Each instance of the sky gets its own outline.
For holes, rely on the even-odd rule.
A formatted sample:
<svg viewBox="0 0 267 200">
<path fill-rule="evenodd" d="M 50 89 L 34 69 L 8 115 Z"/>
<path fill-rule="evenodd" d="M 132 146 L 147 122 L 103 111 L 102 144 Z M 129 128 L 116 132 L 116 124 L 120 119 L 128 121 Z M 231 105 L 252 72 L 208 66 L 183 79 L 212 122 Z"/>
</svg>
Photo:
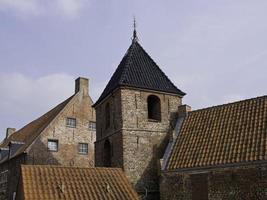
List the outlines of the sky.
<svg viewBox="0 0 267 200">
<path fill-rule="evenodd" d="M 191 106 L 193 110 L 259 96 L 267 95 L 267 22 L 267 0 L 200 0 L 133 0 L 55 0 L 51 1 L 43 0 L 0 0 L 0 139 L 4 139 L 7 126 L 18 129 L 40 116 L 74 93 L 74 81 L 78 76 L 90 78 L 90 86 L 89 93 L 95 102 L 98 98 L 131 43 L 133 28 L 133 15 L 136 19 L 139 42 L 177 87 L 188 94 L 183 99 L 183 103 Z"/>
</svg>

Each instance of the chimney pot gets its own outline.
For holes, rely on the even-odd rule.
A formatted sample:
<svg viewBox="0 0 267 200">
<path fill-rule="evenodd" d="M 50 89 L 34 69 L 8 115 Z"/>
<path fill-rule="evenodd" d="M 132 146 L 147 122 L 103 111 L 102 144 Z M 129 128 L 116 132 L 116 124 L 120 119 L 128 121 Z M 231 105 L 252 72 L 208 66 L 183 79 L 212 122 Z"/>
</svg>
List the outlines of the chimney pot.
<svg viewBox="0 0 267 200">
<path fill-rule="evenodd" d="M 188 113 L 189 112 L 191 111 L 191 107 L 188 105 L 185 104 L 183 105 L 178 106 L 178 117 L 185 117 Z"/>
<path fill-rule="evenodd" d="M 84 96 L 88 95 L 89 85 L 89 79 L 81 77 L 80 77 L 76 79 L 75 82 L 75 94 L 79 92 L 81 92 L 83 95 Z"/>
<path fill-rule="evenodd" d="M 16 129 L 14 128 L 7 128 L 6 131 L 6 139 L 10 137 L 15 131 L 16 133 Z"/>
</svg>

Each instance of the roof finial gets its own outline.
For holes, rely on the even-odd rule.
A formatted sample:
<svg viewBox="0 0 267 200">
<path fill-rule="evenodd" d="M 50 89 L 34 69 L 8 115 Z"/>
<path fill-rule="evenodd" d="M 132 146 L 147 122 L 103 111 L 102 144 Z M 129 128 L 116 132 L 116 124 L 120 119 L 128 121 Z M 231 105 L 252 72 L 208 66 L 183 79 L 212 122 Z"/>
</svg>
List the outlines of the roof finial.
<svg viewBox="0 0 267 200">
<path fill-rule="evenodd" d="M 133 19 L 134 17 L 133 28 L 134 28 L 133 35 L 133 41 L 137 41 L 138 39 L 136 29 L 137 24 L 136 26 L 136 19 L 134 15 Z"/>
</svg>

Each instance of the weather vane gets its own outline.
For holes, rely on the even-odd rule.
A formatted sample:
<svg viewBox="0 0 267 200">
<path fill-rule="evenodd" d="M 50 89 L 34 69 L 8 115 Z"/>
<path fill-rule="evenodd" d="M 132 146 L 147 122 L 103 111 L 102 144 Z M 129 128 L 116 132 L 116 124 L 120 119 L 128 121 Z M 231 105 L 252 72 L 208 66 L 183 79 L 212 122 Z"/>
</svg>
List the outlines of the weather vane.
<svg viewBox="0 0 267 200">
<path fill-rule="evenodd" d="M 136 41 L 138 40 L 136 29 L 137 25 L 136 24 L 136 19 L 134 15 L 133 20 L 134 18 L 133 27 L 134 28 L 133 35 L 133 40 Z"/>
</svg>

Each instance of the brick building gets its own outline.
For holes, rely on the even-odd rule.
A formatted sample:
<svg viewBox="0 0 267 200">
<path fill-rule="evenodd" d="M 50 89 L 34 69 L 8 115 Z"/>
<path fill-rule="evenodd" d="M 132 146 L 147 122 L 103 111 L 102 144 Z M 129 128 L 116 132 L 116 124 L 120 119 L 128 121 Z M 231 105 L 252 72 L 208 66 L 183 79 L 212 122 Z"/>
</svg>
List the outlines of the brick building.
<svg viewBox="0 0 267 200">
<path fill-rule="evenodd" d="M 94 166 L 94 152 L 95 130 L 95 112 L 92 106 L 92 101 L 88 93 L 89 80 L 85 78 L 78 78 L 75 82 L 75 94 L 42 116 L 28 124 L 21 129 L 17 131 L 13 129 L 7 129 L 7 135 L 1 145 L 0 153 L 1 193 L 8 195 L 9 200 L 17 188 L 20 166 L 21 164 L 40 165 L 47 165 L 47 164 L 71 166 L 80 166 L 85 167 Z"/>
</svg>

